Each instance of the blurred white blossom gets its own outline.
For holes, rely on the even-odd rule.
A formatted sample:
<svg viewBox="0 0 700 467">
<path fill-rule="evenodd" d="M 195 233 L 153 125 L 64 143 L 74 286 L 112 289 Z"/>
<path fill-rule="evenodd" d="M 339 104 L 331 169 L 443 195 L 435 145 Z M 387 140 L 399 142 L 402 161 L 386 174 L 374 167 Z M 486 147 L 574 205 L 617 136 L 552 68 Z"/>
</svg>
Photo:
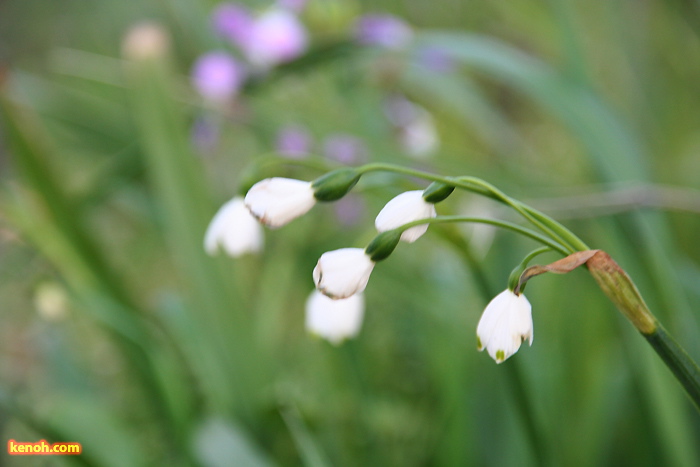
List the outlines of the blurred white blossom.
<svg viewBox="0 0 700 467">
<path fill-rule="evenodd" d="M 157 23 L 151 22 L 143 22 L 130 28 L 126 34 L 122 43 L 122 53 L 125 58 L 133 60 L 147 60 L 163 56 L 168 50 L 170 43 L 170 38 L 167 32 L 163 26 Z"/>
<path fill-rule="evenodd" d="M 317 290 L 313 290 L 306 303 L 306 328 L 308 332 L 319 336 L 337 345 L 346 339 L 355 337 L 360 331 L 364 315 L 365 303 L 363 294 L 356 294 L 348 298 L 335 300 L 330 298 Z"/>
<path fill-rule="evenodd" d="M 251 214 L 245 205 L 242 197 L 237 196 L 223 205 L 216 214 L 209 225 L 205 234 L 204 247 L 207 254 L 214 255 L 222 247 L 227 254 L 233 257 L 237 257 L 247 253 L 252 253 L 260 251 L 263 245 L 263 231 L 258 221 Z"/>
<path fill-rule="evenodd" d="M 433 117 L 426 109 L 401 96 L 396 96 L 387 100 L 384 106 L 385 114 L 396 130 L 398 141 L 404 151 L 410 156 L 416 159 L 423 159 L 432 155 L 440 147 L 440 141 Z"/>
<path fill-rule="evenodd" d="M 34 300 L 35 307 L 40 317 L 48 321 L 56 322 L 61 321 L 68 316 L 68 298 L 65 289 L 56 283 L 52 282 L 43 282 L 35 289 Z"/>
</svg>

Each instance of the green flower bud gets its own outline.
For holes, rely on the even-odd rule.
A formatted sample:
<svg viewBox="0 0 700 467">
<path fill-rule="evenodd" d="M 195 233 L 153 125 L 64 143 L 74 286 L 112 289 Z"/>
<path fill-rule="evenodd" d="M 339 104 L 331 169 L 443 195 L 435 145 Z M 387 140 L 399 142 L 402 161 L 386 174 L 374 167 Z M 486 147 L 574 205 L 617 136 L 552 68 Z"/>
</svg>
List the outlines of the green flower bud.
<svg viewBox="0 0 700 467">
<path fill-rule="evenodd" d="M 519 284 L 520 277 L 527 268 L 527 263 L 523 262 L 514 268 L 511 272 L 509 276 L 508 283 L 508 289 L 512 291 L 516 291 L 517 290 L 519 294 L 523 292 L 526 285 L 526 283 Z"/>
<path fill-rule="evenodd" d="M 425 201 L 429 203 L 435 204 L 444 200 L 454 191 L 455 187 L 446 184 L 441 182 L 434 182 L 426 188 L 423 192 L 422 196 Z"/>
<path fill-rule="evenodd" d="M 311 183 L 314 191 L 314 196 L 316 200 L 326 202 L 339 200 L 348 193 L 356 184 L 359 180 L 361 176 L 355 169 L 349 168 L 342 168 L 330 172 L 320 177 Z"/>
<path fill-rule="evenodd" d="M 402 231 L 395 229 L 381 233 L 375 237 L 365 249 L 365 253 L 369 256 L 372 261 L 377 262 L 385 259 L 391 254 L 398 244 L 400 240 Z"/>
<path fill-rule="evenodd" d="M 527 281 L 525 280 L 521 282 L 521 279 L 525 271 L 533 268 L 528 268 L 529 262 L 538 255 L 551 251 L 550 247 L 544 247 L 535 250 L 529 253 L 518 266 L 513 269 L 509 277 L 508 284 L 509 289 L 518 295 L 523 292 Z"/>
</svg>

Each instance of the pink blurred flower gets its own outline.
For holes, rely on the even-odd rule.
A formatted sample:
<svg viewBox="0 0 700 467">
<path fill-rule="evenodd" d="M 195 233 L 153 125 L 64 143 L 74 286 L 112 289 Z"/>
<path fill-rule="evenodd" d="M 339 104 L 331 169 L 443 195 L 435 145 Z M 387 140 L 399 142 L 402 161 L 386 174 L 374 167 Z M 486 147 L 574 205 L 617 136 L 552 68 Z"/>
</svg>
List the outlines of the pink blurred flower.
<svg viewBox="0 0 700 467">
<path fill-rule="evenodd" d="M 195 88 L 205 99 L 213 102 L 230 100 L 238 92 L 244 81 L 245 77 L 245 72 L 243 67 L 232 57 L 224 52 L 217 51 L 202 55 L 196 62 L 193 67 L 191 76 L 192 82 Z"/>
<path fill-rule="evenodd" d="M 366 208 L 362 198 L 349 194 L 334 203 L 334 208 L 336 217 L 341 224 L 347 226 L 352 226 L 356 225 L 366 211 Z"/>
<path fill-rule="evenodd" d="M 439 73 L 448 73 L 454 71 L 456 64 L 454 59 L 444 50 L 438 47 L 423 47 L 417 51 L 417 60 L 420 65 L 432 71 Z"/>
<path fill-rule="evenodd" d="M 400 19 L 394 16 L 385 14 L 371 14 L 360 17 L 356 24 L 355 31 L 356 38 L 361 44 L 396 49 L 406 46 L 412 39 L 413 33 L 409 25 Z"/>
<path fill-rule="evenodd" d="M 221 3 L 214 11 L 212 15 L 212 21 L 214 29 L 217 33 L 226 38 L 240 47 L 247 43 L 254 25 L 254 19 L 251 13 L 244 6 L 234 3 Z"/>
<path fill-rule="evenodd" d="M 277 135 L 276 144 L 276 151 L 280 154 L 292 158 L 299 158 L 308 154 L 309 154 L 312 143 L 312 139 L 308 131 L 303 127 L 295 125 L 291 125 L 281 129 Z"/>
<path fill-rule="evenodd" d="M 272 9 L 264 13 L 255 20 L 248 38 L 241 46 L 245 55 L 251 63 L 260 67 L 266 68 L 290 61 L 301 55 L 306 51 L 308 42 L 306 30 L 295 15 L 286 9 Z"/>
<path fill-rule="evenodd" d="M 324 155 L 330 159 L 337 161 L 344 164 L 351 164 L 361 162 L 367 159 L 368 153 L 367 149 L 362 140 L 351 135 L 343 134 L 335 134 L 326 138 L 324 144 Z"/>
</svg>

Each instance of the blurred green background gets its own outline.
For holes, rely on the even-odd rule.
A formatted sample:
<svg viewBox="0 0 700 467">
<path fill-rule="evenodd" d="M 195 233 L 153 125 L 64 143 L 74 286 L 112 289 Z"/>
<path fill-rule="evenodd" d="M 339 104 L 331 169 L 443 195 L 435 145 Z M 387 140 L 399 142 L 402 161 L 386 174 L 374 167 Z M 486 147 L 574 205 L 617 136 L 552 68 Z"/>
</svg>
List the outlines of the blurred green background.
<svg viewBox="0 0 700 467">
<path fill-rule="evenodd" d="M 349 246 L 363 246 L 374 236 L 373 217 L 397 193 L 426 184 L 384 175 L 365 176 L 353 193 L 360 215 L 349 225 L 342 224 L 333 205 L 322 205 L 280 230 L 266 231 L 264 253 L 238 258 L 208 257 L 202 249 L 203 232 L 218 207 L 238 191 L 245 167 L 275 149 L 275 135 L 288 124 L 307 127 L 319 152 L 326 137 L 341 133 L 359 138 L 367 148 L 367 160 L 415 166 L 447 175 L 477 175 L 561 220 L 592 247 L 605 249 L 627 270 L 658 317 L 696 360 L 700 360 L 700 110 L 700 5 L 690 1 L 391 1 L 311 0 L 301 16 L 313 44 L 308 54 L 246 86 L 233 106 L 206 106 L 193 90 L 188 75 L 198 55 L 228 46 L 210 27 L 214 1 L 5 0 L 0 2 L 0 82 L 2 105 L 0 158 L 0 432 L 3 441 L 81 441 L 82 456 L 46 459 L 0 456 L 2 465 L 401 466 L 445 465 L 700 466 L 700 417 L 669 372 L 643 340 L 604 297 L 584 270 L 533 280 L 526 291 L 533 308 L 536 340 L 500 366 L 476 350 L 475 326 L 486 303 L 505 287 L 509 272 L 536 245 L 509 233 L 433 226 L 417 244 L 403 245 L 375 269 L 366 292 L 367 313 L 360 337 L 336 347 L 304 331 L 304 301 L 313 288 L 311 271 L 322 252 Z M 386 99 L 402 95 L 431 114 L 441 143 L 434 155 L 417 160 L 407 157 L 385 112 Z M 361 46 L 348 41 L 355 18 L 370 11 L 395 14 L 414 27 L 414 40 L 400 51 Z M 171 40 L 161 60 L 132 61 L 122 58 L 122 41 L 134 23 L 158 21 Z M 440 214 L 487 212 L 486 216 L 516 220 L 499 207 L 460 192 L 438 206 Z M 323 172 L 309 168 L 284 166 L 263 174 L 312 180 Z M 204 147 L 193 138 L 193 126 L 211 121 L 220 136 Z M 444 70 L 425 65 L 421 54 L 437 49 L 451 58 Z"/>
</svg>

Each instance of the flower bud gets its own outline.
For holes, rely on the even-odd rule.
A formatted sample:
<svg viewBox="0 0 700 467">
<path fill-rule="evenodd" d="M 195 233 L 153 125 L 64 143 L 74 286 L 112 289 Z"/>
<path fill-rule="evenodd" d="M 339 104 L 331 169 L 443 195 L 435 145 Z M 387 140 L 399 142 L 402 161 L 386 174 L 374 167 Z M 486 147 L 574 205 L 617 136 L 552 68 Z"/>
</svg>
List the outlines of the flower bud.
<svg viewBox="0 0 700 467">
<path fill-rule="evenodd" d="M 365 249 L 365 252 L 374 263 L 385 259 L 391 254 L 398 244 L 401 238 L 401 232 L 397 230 L 391 230 L 382 233 L 376 236 Z"/>
<path fill-rule="evenodd" d="M 441 182 L 432 182 L 423 192 L 422 196 L 425 201 L 429 203 L 435 204 L 444 200 L 451 195 L 455 188 L 454 186 L 451 186 Z"/>
<path fill-rule="evenodd" d="M 364 291 L 375 263 L 362 248 L 345 248 L 327 252 L 322 255 L 313 271 L 313 278 L 318 290 L 332 299 L 344 299 Z"/>
<path fill-rule="evenodd" d="M 293 179 L 275 177 L 260 181 L 251 187 L 245 197 L 245 205 L 260 222 L 271 228 L 278 228 L 309 211 L 315 204 L 314 192 L 311 183 Z"/>
<path fill-rule="evenodd" d="M 436 217 L 436 210 L 434 205 L 426 202 L 422 197 L 422 190 L 413 190 L 401 194 L 389 201 L 376 217 L 375 222 L 375 226 L 379 232 L 383 232 L 395 229 L 414 221 Z M 404 229 L 400 239 L 408 243 L 412 243 L 422 236 L 428 230 L 428 223 Z"/>
<path fill-rule="evenodd" d="M 361 175 L 354 169 L 350 168 L 344 168 L 332 171 L 324 175 L 312 182 L 312 187 L 314 191 L 314 196 L 317 201 L 336 201 L 346 195 L 356 184 L 359 180 Z"/>
</svg>

